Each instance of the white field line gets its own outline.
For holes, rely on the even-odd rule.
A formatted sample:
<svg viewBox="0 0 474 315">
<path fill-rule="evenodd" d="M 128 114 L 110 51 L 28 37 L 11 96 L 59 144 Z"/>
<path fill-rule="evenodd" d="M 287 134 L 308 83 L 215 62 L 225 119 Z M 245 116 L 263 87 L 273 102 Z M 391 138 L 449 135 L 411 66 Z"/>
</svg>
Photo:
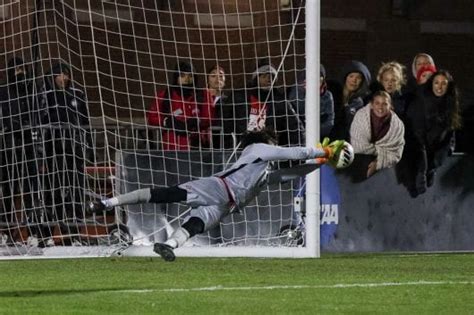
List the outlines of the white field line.
<svg viewBox="0 0 474 315">
<path fill-rule="evenodd" d="M 141 293 L 164 292 L 185 292 L 208 291 L 245 291 L 264 290 L 313 289 L 329 289 L 352 288 L 367 288 L 384 287 L 407 286 L 425 286 L 448 285 L 474 285 L 474 281 L 417 281 L 415 282 L 394 282 L 372 283 L 356 283 L 325 285 L 286 285 L 264 286 L 226 287 L 222 286 L 187 288 L 152 289 L 117 290 L 104 290 L 101 292 L 132 293 Z"/>
</svg>

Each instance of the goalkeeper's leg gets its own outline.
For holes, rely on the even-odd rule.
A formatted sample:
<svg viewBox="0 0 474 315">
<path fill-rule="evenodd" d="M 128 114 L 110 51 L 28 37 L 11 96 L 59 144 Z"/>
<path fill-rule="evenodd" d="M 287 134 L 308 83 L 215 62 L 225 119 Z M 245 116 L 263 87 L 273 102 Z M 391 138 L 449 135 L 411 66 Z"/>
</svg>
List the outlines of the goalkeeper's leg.
<svg viewBox="0 0 474 315">
<path fill-rule="evenodd" d="M 204 232 L 205 225 L 201 218 L 196 217 L 192 217 L 182 225 L 183 226 L 175 230 L 168 240 L 164 243 L 155 243 L 153 251 L 158 254 L 166 261 L 175 261 L 175 256 L 173 250 L 174 249 L 181 246 L 190 238 L 197 234 Z"/>
<path fill-rule="evenodd" d="M 90 202 L 89 209 L 92 212 L 104 211 L 112 209 L 116 206 L 146 203 L 166 203 L 183 202 L 194 208 L 201 206 L 218 205 L 226 206 L 230 203 L 229 194 L 221 179 L 214 177 L 208 177 L 187 182 L 179 185 L 166 188 L 147 188 L 137 190 L 108 199 Z"/>
<path fill-rule="evenodd" d="M 108 199 L 89 202 L 89 209 L 91 212 L 95 212 L 111 210 L 116 206 L 136 204 L 147 203 L 149 202 L 154 203 L 169 203 L 185 201 L 187 200 L 187 191 L 177 186 L 174 186 L 166 188 L 150 188 L 140 189 L 114 197 Z"/>
</svg>

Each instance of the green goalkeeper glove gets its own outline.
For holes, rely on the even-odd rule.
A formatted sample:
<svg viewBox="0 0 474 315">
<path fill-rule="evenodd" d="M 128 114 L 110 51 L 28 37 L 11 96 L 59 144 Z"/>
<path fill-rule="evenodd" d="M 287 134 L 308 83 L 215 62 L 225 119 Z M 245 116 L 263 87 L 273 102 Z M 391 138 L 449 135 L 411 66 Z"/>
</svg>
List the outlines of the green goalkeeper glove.
<svg viewBox="0 0 474 315">
<path fill-rule="evenodd" d="M 332 151 L 333 153 L 331 157 L 328 162 L 331 166 L 335 168 L 339 168 L 339 166 L 338 166 L 341 156 L 343 150 L 346 142 L 343 140 L 336 140 L 331 142 L 328 146 Z"/>
<path fill-rule="evenodd" d="M 344 140 L 337 140 L 330 142 L 330 139 L 327 137 L 325 137 L 322 143 L 318 144 L 318 147 L 321 147 L 326 153 L 326 157 L 317 159 L 318 162 L 327 163 L 331 165 L 333 167 L 337 167 L 337 166 L 342 149 L 343 150 L 345 142 Z"/>
</svg>

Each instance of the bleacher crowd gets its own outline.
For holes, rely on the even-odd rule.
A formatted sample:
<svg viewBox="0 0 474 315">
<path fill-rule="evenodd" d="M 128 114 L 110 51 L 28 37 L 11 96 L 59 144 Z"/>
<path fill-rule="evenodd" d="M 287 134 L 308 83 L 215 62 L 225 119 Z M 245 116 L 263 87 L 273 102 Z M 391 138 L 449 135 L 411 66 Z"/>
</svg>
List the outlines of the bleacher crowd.
<svg viewBox="0 0 474 315">
<path fill-rule="evenodd" d="M 356 182 L 365 180 L 381 169 L 396 167 L 398 181 L 405 186 L 412 198 L 422 194 L 433 184 L 436 170 L 453 150 L 454 140 L 454 131 L 461 127 L 461 116 L 457 89 L 453 78 L 448 71 L 437 68 L 430 54 L 422 53 L 415 55 L 409 76 L 405 66 L 396 61 L 382 62 L 374 78 L 364 63 L 354 60 L 348 61 L 341 69 L 339 79 L 327 79 L 324 65 L 320 66 L 320 138 L 345 139 L 355 147 L 356 156 L 354 164 L 346 173 Z M 198 148 L 221 147 L 232 149 L 238 146 L 240 135 L 246 130 L 260 129 L 266 126 L 274 128 L 279 136 L 280 145 L 304 145 L 305 123 L 305 80 L 304 73 L 299 74 L 295 85 L 283 88 L 275 84 L 278 73 L 271 63 L 266 60 L 260 61 L 244 89 L 225 90 L 226 70 L 217 65 L 208 70 L 206 90 L 196 89 L 196 72 L 190 62 L 178 62 L 168 87 L 159 91 L 147 114 L 148 124 L 162 127 L 161 148 L 165 150 L 186 150 Z M 213 127 L 218 127 L 224 141 L 213 141 Z"/>
<path fill-rule="evenodd" d="M 412 198 L 422 194 L 433 184 L 437 169 L 453 149 L 455 130 L 461 128 L 460 106 L 455 81 L 448 71 L 438 68 L 431 56 L 425 53 L 416 54 L 408 74 L 405 66 L 396 61 L 383 62 L 373 75 L 363 62 L 352 60 L 341 66 L 339 78 L 328 78 L 324 66 L 320 65 L 320 136 L 347 140 L 353 145 L 356 155 L 353 165 L 345 171 L 355 182 L 366 180 L 380 170 L 395 167 L 398 181 L 405 186 Z M 38 229 L 30 232 L 47 239 L 50 229 L 41 229 L 40 221 L 74 219 L 83 216 L 84 168 L 85 162 L 84 147 L 91 144 L 85 133 L 90 126 L 85 92 L 74 87 L 70 66 L 60 62 L 53 65 L 45 76 L 40 92 L 32 81 L 28 66 L 20 58 L 12 58 L 7 67 L 7 82 L 0 89 L 0 103 L 2 139 L 2 211 L 0 221 L 9 222 L 16 220 L 17 208 L 27 209 L 27 220 L 38 223 Z M 152 103 L 147 105 L 147 125 L 159 127 L 159 150 L 238 149 L 240 136 L 246 131 L 270 127 L 276 131 L 282 146 L 305 145 L 305 73 L 298 73 L 296 83 L 286 87 L 277 86 L 278 74 L 276 69 L 267 59 L 259 61 L 244 88 L 226 89 L 226 69 L 216 63 L 206 71 L 204 88 L 199 88 L 198 73 L 190 62 L 178 60 L 166 88 L 157 91 Z M 46 210 L 39 219 L 37 209 L 42 207 L 35 196 L 39 196 Z M 20 194 L 22 206 L 17 205 Z"/>
</svg>

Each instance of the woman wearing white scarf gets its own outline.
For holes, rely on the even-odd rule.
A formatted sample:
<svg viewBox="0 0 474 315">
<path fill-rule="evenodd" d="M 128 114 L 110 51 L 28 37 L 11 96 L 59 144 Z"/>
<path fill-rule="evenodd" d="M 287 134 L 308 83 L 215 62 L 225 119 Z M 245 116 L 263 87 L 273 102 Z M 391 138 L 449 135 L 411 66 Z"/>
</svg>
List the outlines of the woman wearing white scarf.
<svg viewBox="0 0 474 315">
<path fill-rule="evenodd" d="M 405 142 L 404 137 L 404 126 L 402 122 L 392 110 L 391 99 L 390 95 L 383 91 L 378 91 L 373 96 L 371 102 L 357 112 L 351 125 L 350 131 L 351 141 L 356 157 L 362 159 L 361 155 L 365 155 L 368 164 L 366 176 L 368 178 L 376 172 L 384 168 L 389 168 L 398 163 L 402 155 Z"/>
</svg>

